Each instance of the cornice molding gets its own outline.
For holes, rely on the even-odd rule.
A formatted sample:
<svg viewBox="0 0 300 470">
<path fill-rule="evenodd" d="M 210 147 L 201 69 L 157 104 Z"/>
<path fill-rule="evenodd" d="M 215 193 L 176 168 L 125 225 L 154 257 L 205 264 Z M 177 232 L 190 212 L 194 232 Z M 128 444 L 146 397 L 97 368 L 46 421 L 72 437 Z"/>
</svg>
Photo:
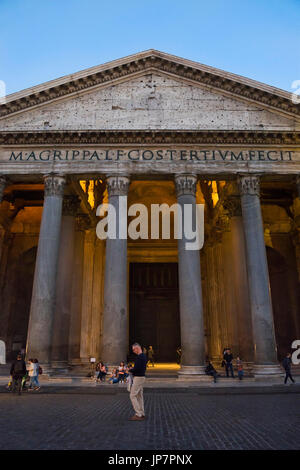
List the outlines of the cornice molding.
<svg viewBox="0 0 300 470">
<path fill-rule="evenodd" d="M 170 130 L 166 131 L 158 130 L 121 130 L 109 130 L 103 131 L 37 131 L 33 132 L 23 131 L 18 132 L 14 131 L 8 131 L 0 132 L 0 145 L 77 145 L 87 144 L 96 145 L 122 144 L 129 145 L 133 144 L 144 145 L 169 145 L 183 144 L 198 145 L 202 144 L 209 145 L 300 145 L 300 132 L 280 131 L 194 131 Z"/>
<path fill-rule="evenodd" d="M 55 81 L 46 88 L 42 86 L 33 88 L 31 93 L 15 94 L 19 96 L 0 106 L 0 118 L 47 103 L 77 93 L 124 78 L 129 78 L 135 74 L 143 72 L 147 73 L 151 70 L 162 72 L 198 83 L 230 94 L 265 106 L 285 113 L 300 117 L 300 104 L 294 104 L 286 92 L 260 84 L 245 78 L 187 61 L 174 58 L 165 54 L 153 52 L 147 56 L 141 54 L 128 59 L 128 61 L 117 61 L 112 67 L 91 69 L 86 76 L 79 73 L 69 77 L 69 81 L 60 83 Z"/>
</svg>

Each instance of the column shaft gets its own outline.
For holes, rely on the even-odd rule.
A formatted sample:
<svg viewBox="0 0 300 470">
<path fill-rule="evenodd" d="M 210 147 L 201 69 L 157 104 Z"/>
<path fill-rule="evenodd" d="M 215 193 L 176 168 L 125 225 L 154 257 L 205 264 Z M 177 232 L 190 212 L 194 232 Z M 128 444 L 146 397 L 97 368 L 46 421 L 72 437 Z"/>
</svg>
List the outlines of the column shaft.
<svg viewBox="0 0 300 470">
<path fill-rule="evenodd" d="M 51 361 L 52 367 L 57 368 L 63 368 L 67 367 L 68 361 L 68 348 L 71 307 L 72 283 L 72 276 L 74 268 L 75 230 L 75 217 L 79 203 L 78 196 L 64 196 L 63 205 L 59 255 L 56 294 L 56 306 L 54 318 L 53 335 Z"/>
<path fill-rule="evenodd" d="M 125 176 L 109 176 L 107 179 L 109 202 L 115 209 L 116 215 L 116 229 L 117 238 L 113 239 L 107 238 L 106 243 L 105 266 L 104 295 L 103 330 L 102 359 L 107 363 L 112 365 L 117 364 L 122 360 L 126 360 L 126 356 L 128 351 L 128 340 L 127 327 L 128 323 L 127 310 L 127 239 L 120 239 L 119 234 L 120 196 L 127 197 L 129 186 L 129 178 Z M 122 217 L 126 217 L 126 221 L 122 220 L 127 227 L 127 214 L 123 214 Z"/>
<path fill-rule="evenodd" d="M 241 201 L 246 244 L 247 261 L 247 265 L 252 323 L 254 344 L 255 364 L 255 372 L 258 374 L 267 374 L 276 373 L 280 370 L 277 364 L 277 350 L 276 346 L 270 290 L 268 269 L 264 239 L 263 223 L 260 205 L 259 190 L 259 177 L 250 175 L 239 177 L 239 185 L 241 196 Z"/>
<path fill-rule="evenodd" d="M 83 281 L 84 257 L 84 249 L 85 231 L 89 225 L 89 218 L 85 215 L 80 215 L 77 219 L 77 224 L 75 234 L 75 255 L 73 276 L 72 283 L 71 314 L 70 320 L 69 341 L 69 363 L 73 366 L 80 365 L 80 352 L 81 330 L 82 299 Z"/>
<path fill-rule="evenodd" d="M 200 255 L 199 250 L 195 251 L 186 249 L 186 242 L 192 240 L 187 240 L 183 229 L 182 232 L 182 238 L 178 239 L 178 260 L 179 282 L 180 310 L 181 340 L 182 357 L 180 374 L 204 374 L 205 353 L 204 330 L 202 298 L 201 274 L 200 269 Z M 177 195 L 177 199 L 182 211 L 182 218 L 183 228 L 185 225 L 185 216 L 184 206 L 189 204 L 192 208 L 193 218 L 195 223 L 196 207 L 196 189 L 197 177 L 194 175 L 179 175 L 175 177 L 175 184 Z"/>
<path fill-rule="evenodd" d="M 103 289 L 104 271 L 103 267 L 104 247 L 104 241 L 97 238 L 96 239 L 95 247 L 94 264 L 93 291 L 92 311 L 91 332 L 91 346 L 90 351 L 92 356 L 100 360 L 100 354 L 101 324 L 102 320 L 103 300 Z"/>
<path fill-rule="evenodd" d="M 80 362 L 82 366 L 89 367 L 90 365 L 90 356 L 92 317 L 93 288 L 94 266 L 95 242 L 96 235 L 94 227 L 92 229 L 85 231 L 84 254 L 83 276 L 82 293 L 81 318 L 80 358 Z"/>
<path fill-rule="evenodd" d="M 33 287 L 27 343 L 27 357 L 38 358 L 39 362 L 44 364 L 45 367 L 49 366 L 51 353 L 52 333 L 55 298 L 56 277 L 60 236 L 62 206 L 62 202 L 65 179 L 61 176 L 54 176 L 50 175 L 45 177 L 45 186 L 44 205 L 41 224 Z"/>
<path fill-rule="evenodd" d="M 245 238 L 243 224 L 241 201 L 237 185 L 232 182 L 227 184 L 228 188 L 228 195 L 223 203 L 224 208 L 228 216 L 228 237 L 229 249 L 227 265 L 227 273 L 230 273 L 231 281 L 230 292 L 233 302 L 233 306 L 230 313 L 233 317 L 236 326 L 235 331 L 235 337 L 236 349 L 233 354 L 239 354 L 245 364 L 247 362 L 253 363 L 253 339 L 248 284 L 246 258 Z M 234 343 L 229 343 L 228 346 L 234 346 Z"/>
</svg>

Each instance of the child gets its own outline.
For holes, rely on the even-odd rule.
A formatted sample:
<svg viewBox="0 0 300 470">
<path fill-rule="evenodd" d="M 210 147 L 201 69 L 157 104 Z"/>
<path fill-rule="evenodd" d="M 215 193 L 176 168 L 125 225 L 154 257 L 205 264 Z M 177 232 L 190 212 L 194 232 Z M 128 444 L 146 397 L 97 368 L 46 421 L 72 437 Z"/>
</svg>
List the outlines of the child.
<svg viewBox="0 0 300 470">
<path fill-rule="evenodd" d="M 125 363 L 122 361 L 119 366 L 118 371 L 119 383 L 122 382 L 124 383 L 125 381 Z"/>
<path fill-rule="evenodd" d="M 242 380 L 243 378 L 244 373 L 243 369 L 243 365 L 242 361 L 239 356 L 238 356 L 236 360 L 237 367 L 238 371 L 238 376 L 239 380 Z"/>
</svg>

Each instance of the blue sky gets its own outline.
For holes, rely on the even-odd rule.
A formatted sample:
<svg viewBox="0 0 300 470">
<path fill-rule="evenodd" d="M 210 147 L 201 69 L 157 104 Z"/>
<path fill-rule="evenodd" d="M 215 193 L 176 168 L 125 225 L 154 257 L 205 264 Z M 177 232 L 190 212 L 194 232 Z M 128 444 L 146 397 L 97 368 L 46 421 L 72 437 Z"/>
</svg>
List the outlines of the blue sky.
<svg viewBox="0 0 300 470">
<path fill-rule="evenodd" d="M 192 0 L 113 0 L 109 1 L 95 0 L 0 0 L 0 79 L 6 83 L 6 92 L 10 93 L 96 65 L 147 49 L 153 48 L 248 77 L 291 91 L 291 81 L 300 80 L 300 0 L 216 0 L 212 1 Z"/>
</svg>

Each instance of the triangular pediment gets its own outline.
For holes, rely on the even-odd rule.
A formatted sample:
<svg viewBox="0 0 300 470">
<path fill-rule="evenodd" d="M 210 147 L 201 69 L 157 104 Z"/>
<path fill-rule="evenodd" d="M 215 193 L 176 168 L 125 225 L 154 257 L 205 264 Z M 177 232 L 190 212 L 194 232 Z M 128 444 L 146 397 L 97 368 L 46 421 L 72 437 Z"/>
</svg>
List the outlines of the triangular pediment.
<svg viewBox="0 0 300 470">
<path fill-rule="evenodd" d="M 167 129 L 176 130 L 298 130 L 300 117 L 299 105 L 293 104 L 288 93 L 248 79 L 156 51 L 148 51 L 69 76 L 8 96 L 6 104 L 0 105 L 0 131 L 73 130 L 163 130 Z"/>
</svg>

